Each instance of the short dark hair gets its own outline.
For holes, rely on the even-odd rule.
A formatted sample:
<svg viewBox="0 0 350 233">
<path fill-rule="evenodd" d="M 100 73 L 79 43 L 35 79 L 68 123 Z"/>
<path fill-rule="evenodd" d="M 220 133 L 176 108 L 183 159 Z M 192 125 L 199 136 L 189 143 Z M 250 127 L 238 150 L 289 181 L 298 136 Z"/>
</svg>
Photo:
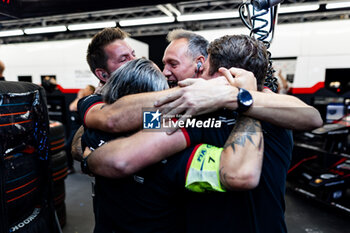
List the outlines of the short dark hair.
<svg viewBox="0 0 350 233">
<path fill-rule="evenodd" d="M 221 67 L 229 68 L 234 67 L 241 68 L 252 72 L 255 76 L 257 80 L 258 88 L 260 91 L 263 86 L 264 80 L 266 76 L 269 61 L 266 47 L 263 43 L 252 37 L 245 35 L 231 35 L 233 36 L 226 35 L 211 42 L 208 49 L 210 67 L 209 74 L 212 75 Z"/>
<path fill-rule="evenodd" d="M 140 58 L 128 62 L 123 65 L 118 69 L 111 74 L 111 76 L 101 90 L 103 98 L 106 103 L 110 104 L 114 102 L 118 99 L 126 95 L 139 93 L 143 92 L 158 91 L 163 90 L 168 88 L 167 80 L 160 70 L 156 66 L 153 62 L 144 58 Z"/>
<path fill-rule="evenodd" d="M 104 47 L 109 44 L 115 41 L 116 40 L 122 40 L 129 36 L 128 33 L 125 32 L 119 28 L 106 28 L 94 35 L 88 47 L 87 54 L 87 61 L 90 67 L 90 69 L 95 75 L 95 69 L 97 68 L 101 68 L 107 70 L 107 62 L 108 58 L 106 55 L 104 51 Z"/>
<path fill-rule="evenodd" d="M 207 50 L 209 42 L 202 36 L 193 32 L 181 29 L 175 29 L 168 33 L 167 38 L 167 40 L 169 43 L 175 40 L 184 38 L 187 39 L 188 43 L 188 53 L 194 58 L 199 57 L 197 56 L 203 55 L 206 59 L 208 55 Z"/>
</svg>

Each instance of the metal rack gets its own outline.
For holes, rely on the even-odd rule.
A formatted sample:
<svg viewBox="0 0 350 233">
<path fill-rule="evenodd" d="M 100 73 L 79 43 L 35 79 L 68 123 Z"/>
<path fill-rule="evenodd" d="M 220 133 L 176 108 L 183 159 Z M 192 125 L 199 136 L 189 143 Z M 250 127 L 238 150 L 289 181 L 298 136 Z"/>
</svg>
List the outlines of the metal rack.
<svg viewBox="0 0 350 233">
<path fill-rule="evenodd" d="M 65 14 L 32 18 L 4 20 L 0 21 L 0 30 L 5 30 L 29 27 L 35 27 L 73 24 L 80 23 L 99 22 L 113 20 L 117 22 L 121 20 L 138 18 L 143 17 L 156 17 L 165 15 L 155 4 L 148 6 L 144 6 L 86 12 L 70 14 Z M 243 26 L 239 18 L 232 19 L 222 19 L 199 21 L 180 22 L 176 21 L 174 23 L 146 25 L 141 26 L 123 27 L 124 30 L 128 32 L 133 36 L 166 35 L 169 30 L 176 28 L 182 28 L 190 30 L 204 30 L 226 28 L 239 27 Z M 348 19 L 350 15 L 350 9 L 338 10 L 325 10 L 324 4 L 331 1 L 317 0 L 308 1 L 304 0 L 285 0 L 282 5 L 285 6 L 294 6 L 312 3 L 317 3 L 321 5 L 320 10 L 313 12 L 308 12 L 294 13 L 279 15 L 278 24 L 304 22 L 308 22 L 339 19 Z M 238 11 L 238 8 L 243 0 L 216 1 L 201 1 L 189 1 L 172 4 L 181 14 L 202 13 L 226 12 L 230 10 Z M 70 31 L 58 33 L 19 36 L 13 37 L 5 37 L 0 39 L 1 44 L 14 43 L 53 40 L 63 40 L 77 38 L 89 38 L 99 30 L 89 30 L 87 31 Z"/>
</svg>

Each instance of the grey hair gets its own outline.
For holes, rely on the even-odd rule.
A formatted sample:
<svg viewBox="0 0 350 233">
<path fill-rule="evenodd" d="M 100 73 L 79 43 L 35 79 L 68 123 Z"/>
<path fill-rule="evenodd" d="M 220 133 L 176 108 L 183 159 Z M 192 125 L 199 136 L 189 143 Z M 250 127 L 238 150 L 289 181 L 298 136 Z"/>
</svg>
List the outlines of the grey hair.
<svg viewBox="0 0 350 233">
<path fill-rule="evenodd" d="M 152 61 L 142 58 L 133 60 L 126 63 L 111 74 L 111 76 L 101 90 L 103 98 L 106 103 L 110 104 L 114 102 L 118 99 L 126 95 L 139 93 L 143 92 L 158 91 L 163 90 L 168 88 L 167 80 L 162 73 L 156 66 Z"/>
<path fill-rule="evenodd" d="M 169 43 L 175 40 L 184 38 L 187 39 L 188 43 L 188 51 L 189 53 L 194 59 L 202 54 L 206 59 L 208 55 L 207 50 L 209 43 L 204 37 L 193 32 L 182 29 L 175 29 L 168 33 L 167 38 L 167 40 Z"/>
</svg>

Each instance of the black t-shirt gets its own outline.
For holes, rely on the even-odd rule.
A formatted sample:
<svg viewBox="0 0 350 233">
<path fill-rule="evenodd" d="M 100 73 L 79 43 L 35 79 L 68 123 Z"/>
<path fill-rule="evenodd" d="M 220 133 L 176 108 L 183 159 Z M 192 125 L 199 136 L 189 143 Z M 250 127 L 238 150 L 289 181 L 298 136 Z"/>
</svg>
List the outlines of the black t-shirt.
<svg viewBox="0 0 350 233">
<path fill-rule="evenodd" d="M 189 148 L 182 152 L 127 178 L 117 180 L 100 177 L 96 177 L 96 196 L 99 204 L 96 212 L 97 220 L 97 229 L 101 228 L 98 232 L 112 232 L 112 228 L 118 232 L 185 232 L 184 225 L 186 216 L 186 232 L 236 232 L 240 233 L 259 232 L 287 232 L 284 220 L 284 195 L 286 175 L 290 163 L 292 147 L 292 139 L 290 131 L 262 122 L 264 133 L 264 159 L 260 183 L 256 189 L 249 191 L 218 193 L 193 193 L 184 191 L 186 168 L 194 147 Z M 201 142 L 211 144 L 219 147 L 223 146 L 232 129 L 235 120 L 221 113 L 219 118 L 224 122 L 220 130 L 202 129 L 186 129 L 193 144 Z M 96 138 L 104 138 L 108 140 L 116 136 L 106 134 L 102 132 L 95 132 L 90 135 L 90 142 L 97 144 Z"/>
<path fill-rule="evenodd" d="M 82 121 L 84 128 L 85 132 L 89 130 L 89 131 L 93 133 L 96 131 L 90 130 L 86 127 L 85 120 L 86 115 L 89 110 L 94 106 L 98 104 L 103 103 L 102 98 L 102 96 L 98 94 L 93 94 L 82 98 L 78 101 L 77 110 L 78 116 Z M 82 148 L 84 148 L 88 145 L 92 145 L 96 144 L 94 141 L 89 140 L 89 138 L 87 138 L 86 134 L 83 134 L 81 140 L 82 144 Z M 93 134 L 90 138 L 95 138 L 97 139 L 95 140 L 100 140 L 97 137 L 99 135 L 93 136 Z M 98 141 L 96 147 L 95 145 L 91 148 L 97 148 L 97 146 L 98 145 L 99 146 L 100 141 Z M 108 141 L 101 138 L 101 141 L 106 142 L 104 141 Z M 112 139 L 112 137 L 111 136 L 108 140 Z"/>
<path fill-rule="evenodd" d="M 96 207 L 95 211 L 96 227 L 95 232 L 101 232 L 105 233 L 112 232 L 133 232 L 137 233 L 156 232 L 184 232 L 184 207 L 182 201 L 182 193 L 178 187 L 171 185 L 171 181 L 164 173 L 166 165 L 166 161 L 162 162 L 149 167 L 131 176 L 120 179 L 110 179 L 98 176 L 96 178 L 95 195 Z"/>
<path fill-rule="evenodd" d="M 282 233 L 287 232 L 286 226 L 284 218 L 285 206 L 284 198 L 285 194 L 285 185 L 287 172 L 290 164 L 293 144 L 291 131 L 273 125 L 265 122 L 261 122 L 264 136 L 264 158 L 260 181 L 258 187 L 249 191 L 234 191 L 222 193 L 214 192 L 200 193 L 196 193 L 185 191 L 185 195 L 182 203 L 186 204 L 186 232 L 217 233 L 215 232 L 242 233 Z M 195 146 L 191 146 L 181 153 L 169 158 L 163 173 L 169 181 L 168 185 L 172 185 L 180 190 L 185 186 L 186 174 L 186 168 L 193 152 Z M 232 128 L 228 125 L 224 125 L 221 130 L 207 129 L 197 131 L 195 140 L 199 140 L 205 143 L 209 143 L 216 146 L 223 146 Z"/>
<path fill-rule="evenodd" d="M 185 228 L 184 224 L 185 220 L 184 176 L 186 166 L 180 166 L 187 163 L 188 157 L 192 152 L 192 148 L 188 148 L 185 153 L 180 153 L 168 159 L 147 168 L 131 176 L 120 179 L 110 179 L 96 175 L 95 196 L 95 222 L 96 220 L 95 232 L 133 232 L 137 233 L 156 232 L 184 232 Z M 93 149 L 121 135 L 114 135 L 99 131 L 87 129 L 82 138 L 82 143 Z M 201 130 L 196 129 L 190 129 L 185 132 L 192 143 L 194 143 L 202 140 L 217 141 L 217 144 L 223 144 L 227 137 L 217 131 L 213 131 L 210 136 L 201 132 Z M 230 132 L 234 121 L 221 116 L 220 120 L 224 122 L 220 131 Z M 90 107 L 79 106 L 81 110 L 80 114 L 84 116 Z M 89 100 L 84 103 L 93 102 L 93 100 Z"/>
<path fill-rule="evenodd" d="M 186 226 L 187 232 L 193 232 L 214 233 L 218 232 L 237 233 L 282 233 L 287 232 L 286 226 L 284 218 L 285 204 L 284 200 L 286 176 L 290 164 L 293 144 L 291 132 L 262 121 L 262 126 L 264 134 L 264 158 L 260 182 L 257 188 L 249 191 L 237 191 L 222 193 L 187 193 L 186 197 L 187 215 L 187 221 Z"/>
<path fill-rule="evenodd" d="M 91 108 L 97 104 L 104 103 L 102 100 L 102 96 L 98 94 L 93 94 L 82 98 L 78 101 L 77 110 L 80 118 L 81 120 L 82 118 L 84 127 L 86 127 L 85 124 L 85 120 L 86 114 Z"/>
</svg>

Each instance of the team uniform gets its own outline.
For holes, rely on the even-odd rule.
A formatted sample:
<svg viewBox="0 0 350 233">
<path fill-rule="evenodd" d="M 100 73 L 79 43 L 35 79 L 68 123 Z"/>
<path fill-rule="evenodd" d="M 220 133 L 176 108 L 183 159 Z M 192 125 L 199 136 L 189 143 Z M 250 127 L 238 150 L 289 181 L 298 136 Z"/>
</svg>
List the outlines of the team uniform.
<svg viewBox="0 0 350 233">
<path fill-rule="evenodd" d="M 257 189 L 252 191 L 236 192 L 226 192 L 219 179 L 219 166 L 221 149 L 230 133 L 235 122 L 232 113 L 221 112 L 214 115 L 223 122 L 221 129 L 187 129 L 186 132 L 192 146 L 181 152 L 126 178 L 120 179 L 112 179 L 96 176 L 96 185 L 95 189 L 96 197 L 95 213 L 96 223 L 95 232 L 245 232 L 284 232 L 285 226 L 283 216 L 284 206 L 284 186 L 286 169 L 289 165 L 290 157 L 290 134 L 285 130 L 264 123 L 265 155 L 261 181 Z M 100 131 L 88 130 L 81 140 L 93 149 L 121 135 L 112 135 Z M 94 101 L 98 102 L 98 98 L 93 98 L 81 104 L 79 112 L 83 115 L 88 111 L 88 107 Z M 267 208 L 263 205 L 268 202 L 273 204 Z M 209 143 L 214 146 L 203 144 L 195 145 L 200 142 Z"/>
<path fill-rule="evenodd" d="M 264 154 L 262 170 L 259 185 L 255 189 L 248 191 L 237 191 L 221 193 L 188 193 L 186 198 L 187 204 L 187 219 L 191 221 L 186 225 L 187 232 L 199 232 L 214 233 L 218 232 L 233 233 L 283 233 L 287 232 L 286 226 L 284 218 L 285 204 L 284 200 L 286 176 L 290 164 L 293 144 L 291 132 L 273 125 L 265 122 L 261 122 L 264 135 Z"/>
<path fill-rule="evenodd" d="M 184 208 L 177 208 L 184 205 L 178 195 L 184 194 L 178 186 L 173 185 L 169 185 L 172 181 L 168 179 L 167 174 L 164 169 L 167 164 L 166 160 L 138 172 L 138 173 L 122 179 L 110 179 L 96 175 L 94 207 L 96 224 L 94 232 L 175 232 L 184 232 Z M 82 146 L 88 146 L 92 149 L 99 147 L 110 140 L 123 135 L 110 134 L 95 130 L 87 129 L 82 138 Z M 101 100 L 100 96 L 92 96 L 79 102 L 78 107 L 80 115 L 85 116 L 87 111 Z"/>
<path fill-rule="evenodd" d="M 80 117 L 83 121 L 83 125 L 86 130 L 85 120 L 86 114 L 92 107 L 93 107 L 98 104 L 103 103 L 104 103 L 101 95 L 99 94 L 93 94 L 82 98 L 78 101 L 77 110 Z"/>
</svg>

